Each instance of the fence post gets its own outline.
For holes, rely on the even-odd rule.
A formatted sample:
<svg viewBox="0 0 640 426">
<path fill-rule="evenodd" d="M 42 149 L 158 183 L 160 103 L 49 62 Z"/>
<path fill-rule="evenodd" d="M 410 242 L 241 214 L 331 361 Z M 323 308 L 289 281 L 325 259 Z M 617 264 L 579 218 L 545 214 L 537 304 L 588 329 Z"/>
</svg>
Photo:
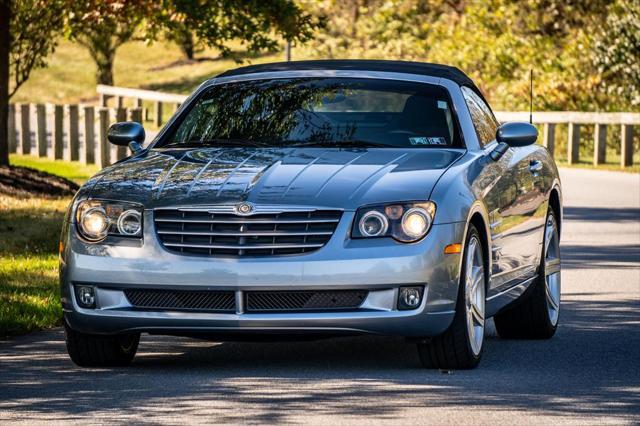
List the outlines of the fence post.
<svg viewBox="0 0 640 426">
<path fill-rule="evenodd" d="M 555 123 L 544 123 L 543 128 L 543 144 L 548 150 L 552 156 L 554 155 L 555 143 Z"/>
<path fill-rule="evenodd" d="M 63 159 L 64 156 L 63 151 L 63 136 L 64 132 L 63 129 L 64 111 L 62 105 L 54 105 L 54 122 L 53 143 L 53 147 L 54 159 Z"/>
<path fill-rule="evenodd" d="M 575 123 L 569 123 L 568 126 L 569 127 L 567 149 L 567 160 L 568 164 L 573 164 L 578 163 L 579 159 L 580 128 L 580 125 Z"/>
<path fill-rule="evenodd" d="M 127 120 L 127 109 L 125 108 L 120 108 L 122 107 L 116 109 L 116 122 L 123 122 Z M 118 146 L 116 150 L 116 160 L 120 160 L 127 157 L 127 150 L 128 150 L 126 146 Z"/>
<path fill-rule="evenodd" d="M 109 112 L 110 112 L 108 108 L 101 108 L 99 111 L 99 133 L 100 153 L 100 165 L 102 168 L 106 167 L 110 165 L 110 145 L 107 139 L 107 134 L 109 126 Z"/>
<path fill-rule="evenodd" d="M 26 103 L 21 105 L 21 143 L 22 149 L 21 151 L 23 155 L 30 154 L 31 150 L 31 141 L 30 118 L 30 110 L 31 112 L 30 104 Z"/>
<path fill-rule="evenodd" d="M 79 161 L 79 110 L 78 105 L 68 105 L 68 119 L 69 135 L 68 139 L 69 141 L 70 161 Z"/>
<path fill-rule="evenodd" d="M 101 107 L 107 107 L 108 103 L 108 98 L 109 100 L 110 96 L 104 94 L 100 94 L 99 97 L 99 102 Z"/>
<path fill-rule="evenodd" d="M 156 100 L 155 105 L 155 116 L 154 121 L 156 125 L 158 127 L 162 125 L 162 102 Z"/>
<path fill-rule="evenodd" d="M 141 107 L 137 107 L 135 108 L 131 108 L 129 111 L 129 120 L 135 122 L 142 124 L 142 109 Z"/>
<path fill-rule="evenodd" d="M 95 108 L 92 106 L 84 106 L 84 144 L 85 148 L 83 162 L 86 164 L 95 164 Z"/>
<path fill-rule="evenodd" d="M 595 123 L 594 140 L 594 155 L 593 164 L 596 165 L 604 164 L 606 161 L 606 142 L 607 126 L 604 124 Z"/>
<path fill-rule="evenodd" d="M 47 157 L 47 127 L 46 106 L 43 104 L 37 104 L 36 108 L 37 140 L 38 152 L 39 157 Z"/>
<path fill-rule="evenodd" d="M 621 133 L 621 167 L 627 167 L 633 165 L 633 129 L 632 125 L 622 124 Z"/>
<path fill-rule="evenodd" d="M 8 117 L 8 145 L 10 153 L 15 153 L 17 149 L 17 143 L 16 120 L 16 109 L 15 104 L 9 104 Z"/>
</svg>

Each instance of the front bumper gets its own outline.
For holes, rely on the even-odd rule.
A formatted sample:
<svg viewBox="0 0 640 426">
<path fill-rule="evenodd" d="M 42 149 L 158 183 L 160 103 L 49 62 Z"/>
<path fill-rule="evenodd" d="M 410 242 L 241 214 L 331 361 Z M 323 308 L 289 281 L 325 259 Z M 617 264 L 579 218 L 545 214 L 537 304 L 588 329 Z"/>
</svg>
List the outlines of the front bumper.
<svg viewBox="0 0 640 426">
<path fill-rule="evenodd" d="M 459 254 L 444 254 L 445 245 L 464 241 L 464 222 L 434 225 L 427 237 L 416 244 L 403 244 L 387 239 L 353 240 L 348 237 L 353 217 L 353 212 L 346 212 L 329 243 L 318 251 L 303 255 L 250 258 L 196 257 L 171 254 L 161 246 L 151 226 L 145 227 L 144 242 L 139 248 L 103 244 L 89 245 L 78 239 L 73 225 L 65 224 L 60 272 L 62 304 L 66 321 L 71 328 L 88 333 L 108 334 L 135 331 L 175 334 L 209 333 L 218 334 L 233 333 L 370 333 L 405 336 L 435 336 L 446 330 L 452 321 L 457 296 L 461 258 Z M 365 289 L 370 293 L 362 306 L 354 310 L 337 312 L 245 313 L 240 309 L 233 313 L 219 313 L 137 310 L 131 307 L 122 290 L 127 288 L 233 290 L 241 300 L 243 292 L 254 290 L 304 290 Z M 397 310 L 398 287 L 405 285 L 425 285 L 421 306 L 413 310 Z M 78 306 L 71 287 L 78 283 L 95 285 L 98 300 L 96 309 L 84 309 Z M 145 212 L 145 224 L 153 223 L 151 212 Z"/>
</svg>

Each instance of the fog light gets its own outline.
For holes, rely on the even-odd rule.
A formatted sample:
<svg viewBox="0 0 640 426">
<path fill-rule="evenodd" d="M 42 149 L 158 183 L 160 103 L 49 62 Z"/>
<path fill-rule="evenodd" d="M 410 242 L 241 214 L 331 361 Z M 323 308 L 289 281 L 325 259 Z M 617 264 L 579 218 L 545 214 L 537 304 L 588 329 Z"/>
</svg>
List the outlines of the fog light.
<svg viewBox="0 0 640 426">
<path fill-rule="evenodd" d="M 94 288 L 90 286 L 77 286 L 76 291 L 77 301 L 79 305 L 84 308 L 95 308 L 95 301 Z"/>
<path fill-rule="evenodd" d="M 398 310 L 408 310 L 415 309 L 420 306 L 423 292 L 423 286 L 417 287 L 402 287 L 399 289 L 398 306 Z"/>
</svg>

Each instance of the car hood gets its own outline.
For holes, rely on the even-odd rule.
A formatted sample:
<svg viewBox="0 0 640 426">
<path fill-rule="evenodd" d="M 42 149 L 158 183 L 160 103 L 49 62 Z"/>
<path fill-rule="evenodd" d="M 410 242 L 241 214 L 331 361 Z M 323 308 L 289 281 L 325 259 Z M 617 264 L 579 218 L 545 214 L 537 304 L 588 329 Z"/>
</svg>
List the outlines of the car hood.
<svg viewBox="0 0 640 426">
<path fill-rule="evenodd" d="M 199 149 L 152 150 L 107 168 L 91 179 L 84 188 L 90 197 L 139 202 L 150 208 L 184 205 L 232 204 L 241 201 L 273 205 L 283 204 L 354 209 L 362 205 L 384 202 L 427 199 L 438 179 L 450 164 L 462 155 L 462 150 L 412 148 L 408 149 L 377 148 L 373 149 L 303 148 L 205 148 Z"/>
</svg>

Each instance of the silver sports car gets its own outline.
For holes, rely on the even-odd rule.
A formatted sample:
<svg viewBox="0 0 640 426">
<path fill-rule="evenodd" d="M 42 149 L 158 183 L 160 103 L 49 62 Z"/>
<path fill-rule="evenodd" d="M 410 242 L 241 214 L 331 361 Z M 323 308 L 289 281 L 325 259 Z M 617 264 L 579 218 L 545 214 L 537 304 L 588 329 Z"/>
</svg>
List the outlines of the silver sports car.
<svg viewBox="0 0 640 426">
<path fill-rule="evenodd" d="M 498 123 L 478 87 L 461 71 L 452 67 L 424 63 L 350 60 L 293 62 L 250 66 L 226 72 L 203 83 L 179 109 L 150 145 L 143 149 L 144 129 L 132 122 L 114 124 L 107 135 L 113 144 L 130 146 L 133 155 L 93 176 L 77 193 L 66 216 L 61 238 L 60 277 L 68 353 L 79 366 L 124 365 L 133 361 L 141 333 L 179 335 L 220 340 L 289 336 L 314 337 L 362 333 L 403 336 L 416 345 L 424 367 L 448 369 L 476 367 L 482 354 L 486 321 L 493 316 L 499 335 L 505 338 L 550 338 L 557 328 L 560 305 L 560 232 L 562 221 L 562 193 L 556 166 L 547 149 L 535 144 L 538 130 L 529 123 Z"/>
</svg>

